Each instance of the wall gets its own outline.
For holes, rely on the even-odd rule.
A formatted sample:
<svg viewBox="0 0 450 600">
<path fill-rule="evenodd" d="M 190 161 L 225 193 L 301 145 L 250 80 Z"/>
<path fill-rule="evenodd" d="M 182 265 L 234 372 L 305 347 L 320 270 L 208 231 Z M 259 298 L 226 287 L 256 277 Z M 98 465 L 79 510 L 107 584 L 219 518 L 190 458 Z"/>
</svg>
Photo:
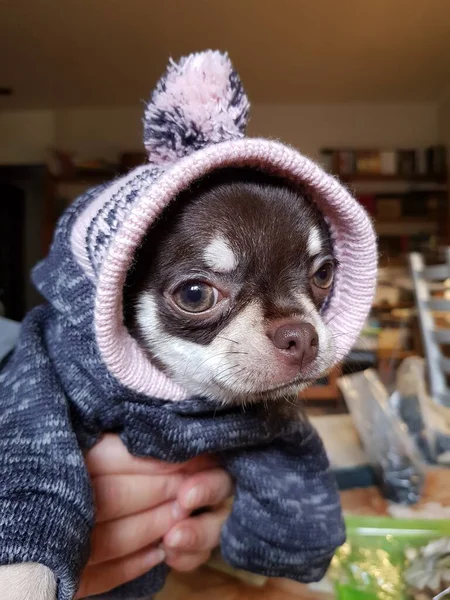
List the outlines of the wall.
<svg viewBox="0 0 450 600">
<path fill-rule="evenodd" d="M 292 106 L 254 106 L 250 126 L 251 134 L 279 137 L 313 158 L 319 158 L 319 149 L 325 147 L 340 147 L 344 146 L 355 147 L 417 147 L 435 143 L 437 138 L 437 117 L 435 104 L 403 104 L 392 105 L 364 105 Z"/>
<path fill-rule="evenodd" d="M 425 146 L 438 140 L 438 119 L 437 108 L 434 104 L 399 105 L 346 105 L 304 106 L 262 105 L 253 107 L 249 130 L 249 134 L 280 138 L 314 158 L 318 158 L 320 148 L 324 146 Z M 44 158 L 46 149 L 52 145 L 79 152 L 85 155 L 115 159 L 118 153 L 125 150 L 140 150 L 142 146 L 141 138 L 143 106 L 136 107 L 77 109 L 50 111 L 0 112 L 0 163 L 35 162 Z"/>
<path fill-rule="evenodd" d="M 0 164 L 35 164 L 43 162 L 46 149 L 54 143 L 55 136 L 54 119 L 54 113 L 50 110 L 37 110 L 33 111 L 12 111 L 0 112 Z"/>
<path fill-rule="evenodd" d="M 438 110 L 438 129 L 439 141 L 447 146 L 450 155 L 450 95 L 439 105 Z M 450 161 L 450 156 L 448 157 Z"/>
<path fill-rule="evenodd" d="M 55 112 L 55 121 L 56 145 L 61 148 L 80 152 L 87 155 L 115 160 L 120 152 L 128 150 L 141 150 L 142 146 L 141 140 L 142 132 L 141 122 L 143 114 L 144 106 L 140 107 L 106 108 L 76 109 L 60 110 Z"/>
<path fill-rule="evenodd" d="M 399 146 L 423 146 L 437 141 L 437 122 L 436 107 L 431 104 L 413 105 L 352 105 L 304 106 L 262 105 L 252 107 L 249 134 L 279 138 L 299 148 L 303 152 L 315 158 L 319 158 L 319 149 L 324 146 Z M 57 111 L 56 116 L 56 133 L 58 145 L 71 149 L 101 155 L 110 158 L 122 150 L 141 149 L 141 131 L 142 107 L 118 109 L 94 109 Z"/>
</svg>

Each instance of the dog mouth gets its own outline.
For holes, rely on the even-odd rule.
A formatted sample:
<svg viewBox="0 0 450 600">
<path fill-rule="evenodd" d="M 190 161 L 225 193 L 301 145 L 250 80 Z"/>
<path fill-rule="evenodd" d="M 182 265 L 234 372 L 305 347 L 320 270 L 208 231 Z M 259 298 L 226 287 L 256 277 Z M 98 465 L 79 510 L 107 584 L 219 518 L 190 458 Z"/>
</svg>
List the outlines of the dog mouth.
<svg viewBox="0 0 450 600">
<path fill-rule="evenodd" d="M 271 396 L 275 398 L 282 396 L 283 392 L 294 394 L 299 391 L 308 387 L 316 381 L 318 377 L 311 377 L 297 376 L 292 380 L 274 385 L 264 387 L 263 389 L 250 391 L 248 393 L 238 392 L 235 394 L 236 398 L 235 401 L 238 402 L 245 400 L 245 402 L 257 402 L 269 399 Z M 228 395 L 233 394 L 233 391 L 218 380 L 214 378 L 213 382 L 219 389 Z"/>
</svg>

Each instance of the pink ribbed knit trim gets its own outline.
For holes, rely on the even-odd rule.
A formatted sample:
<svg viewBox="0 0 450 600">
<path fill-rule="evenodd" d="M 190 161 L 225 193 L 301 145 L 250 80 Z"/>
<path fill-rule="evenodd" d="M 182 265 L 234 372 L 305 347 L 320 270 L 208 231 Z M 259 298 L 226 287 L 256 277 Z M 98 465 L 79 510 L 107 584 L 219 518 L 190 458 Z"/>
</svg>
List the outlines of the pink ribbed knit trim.
<svg viewBox="0 0 450 600">
<path fill-rule="evenodd" d="M 338 352 L 337 361 L 341 360 L 349 350 L 364 323 L 372 301 L 376 281 L 377 255 L 374 231 L 366 213 L 337 180 L 323 172 L 317 165 L 293 149 L 274 141 L 247 138 L 218 144 L 196 152 L 175 163 L 135 202 L 108 249 L 99 274 L 95 310 L 95 325 L 98 345 L 102 356 L 110 372 L 124 385 L 141 393 L 166 399 L 178 400 L 186 397 L 187 393 L 153 366 L 123 325 L 122 290 L 126 274 L 136 249 L 151 224 L 169 202 L 192 182 L 215 169 L 230 166 L 253 166 L 306 186 L 323 214 L 327 217 L 333 235 L 335 255 L 340 265 L 331 300 L 324 316 L 335 337 Z M 103 193 L 110 197 L 109 189 Z"/>
</svg>

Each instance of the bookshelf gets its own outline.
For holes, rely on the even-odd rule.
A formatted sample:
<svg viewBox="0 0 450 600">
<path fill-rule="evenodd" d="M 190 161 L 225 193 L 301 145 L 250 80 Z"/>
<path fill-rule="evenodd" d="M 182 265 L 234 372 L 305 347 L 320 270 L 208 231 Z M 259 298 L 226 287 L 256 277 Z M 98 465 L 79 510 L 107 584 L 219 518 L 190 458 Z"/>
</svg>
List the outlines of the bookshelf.
<svg viewBox="0 0 450 600">
<path fill-rule="evenodd" d="M 445 174 L 439 175 L 415 174 L 411 174 L 407 176 L 398 174 L 367 173 L 354 173 L 352 174 L 341 174 L 340 179 L 344 182 L 357 182 L 361 181 L 378 182 L 384 183 L 385 182 L 401 181 L 408 182 L 420 182 L 433 184 L 438 183 L 446 184 L 447 179 Z"/>
<path fill-rule="evenodd" d="M 446 149 L 442 144 L 425 148 L 403 149 L 371 149 L 349 148 L 323 149 L 321 152 L 324 165 L 327 170 L 338 176 L 357 198 L 373 218 L 375 228 L 379 238 L 380 260 L 381 266 L 397 266 L 406 265 L 406 257 L 410 251 L 419 251 L 430 257 L 434 256 L 442 246 L 450 243 L 450 216 L 448 190 L 448 178 Z"/>
</svg>

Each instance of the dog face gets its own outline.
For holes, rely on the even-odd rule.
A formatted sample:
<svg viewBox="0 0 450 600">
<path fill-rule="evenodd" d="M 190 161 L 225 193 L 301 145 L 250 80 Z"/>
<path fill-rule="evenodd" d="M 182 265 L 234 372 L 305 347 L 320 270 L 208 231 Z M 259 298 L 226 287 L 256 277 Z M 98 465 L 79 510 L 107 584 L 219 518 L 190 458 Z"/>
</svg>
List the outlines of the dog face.
<svg viewBox="0 0 450 600">
<path fill-rule="evenodd" d="M 124 296 L 126 324 L 157 365 L 192 394 L 210 397 L 223 402 L 247 402 L 289 395 L 305 387 L 328 370 L 335 358 L 333 338 L 320 313 L 331 290 L 337 265 L 333 256 L 328 231 L 322 218 L 308 198 L 291 189 L 281 181 L 246 170 L 224 170 L 208 178 L 177 198 L 150 232 L 137 254 L 135 263 L 128 276 Z"/>
</svg>

